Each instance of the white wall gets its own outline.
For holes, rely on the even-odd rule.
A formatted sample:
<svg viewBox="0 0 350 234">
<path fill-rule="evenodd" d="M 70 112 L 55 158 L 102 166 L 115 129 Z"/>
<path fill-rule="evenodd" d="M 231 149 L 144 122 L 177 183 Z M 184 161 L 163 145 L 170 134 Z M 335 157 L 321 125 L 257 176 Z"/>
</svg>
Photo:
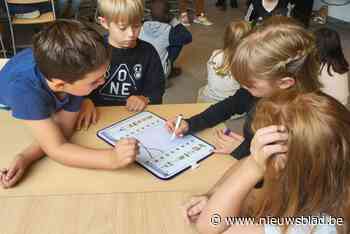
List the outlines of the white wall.
<svg viewBox="0 0 350 234">
<path fill-rule="evenodd" d="M 350 22 L 350 4 L 343 6 L 328 6 L 328 15 L 331 17 L 336 18 L 343 21 Z M 318 10 L 324 3 L 321 2 L 321 0 L 315 0 L 314 3 L 314 10 Z M 336 3 L 341 1 L 339 1 L 325 0 L 328 2 L 332 3 L 332 2 Z"/>
</svg>

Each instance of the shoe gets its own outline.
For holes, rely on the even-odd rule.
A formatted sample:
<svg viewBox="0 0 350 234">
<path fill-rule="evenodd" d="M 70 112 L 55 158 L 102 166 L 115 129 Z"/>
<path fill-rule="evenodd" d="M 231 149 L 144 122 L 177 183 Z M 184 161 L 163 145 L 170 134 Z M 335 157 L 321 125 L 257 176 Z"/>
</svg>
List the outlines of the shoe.
<svg viewBox="0 0 350 234">
<path fill-rule="evenodd" d="M 238 5 L 237 0 L 230 0 L 230 4 L 231 8 L 238 8 Z"/>
<path fill-rule="evenodd" d="M 214 24 L 210 21 L 208 19 L 204 14 L 205 13 L 201 13 L 200 15 L 195 18 L 193 22 L 199 24 L 207 26 L 210 26 Z"/>
<path fill-rule="evenodd" d="M 181 13 L 180 18 L 180 20 L 181 24 L 185 26 L 185 27 L 189 27 L 191 25 L 189 19 L 188 15 L 185 11 L 184 13 Z"/>
<path fill-rule="evenodd" d="M 39 10 L 35 10 L 35 11 L 24 13 L 16 13 L 15 16 L 17 19 L 32 19 L 36 18 L 40 16 L 40 12 Z"/>
<path fill-rule="evenodd" d="M 179 67 L 173 67 L 169 76 L 168 79 L 174 78 L 181 75 L 182 73 L 182 69 Z"/>
<path fill-rule="evenodd" d="M 224 0 L 217 0 L 217 1 L 215 5 L 216 7 L 220 7 L 223 6 L 224 2 Z"/>
</svg>

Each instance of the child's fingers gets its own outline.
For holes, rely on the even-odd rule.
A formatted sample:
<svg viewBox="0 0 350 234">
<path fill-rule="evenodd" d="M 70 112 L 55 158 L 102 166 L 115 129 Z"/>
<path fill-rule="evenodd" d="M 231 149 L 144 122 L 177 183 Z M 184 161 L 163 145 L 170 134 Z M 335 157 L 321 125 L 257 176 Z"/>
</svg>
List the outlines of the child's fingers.
<svg viewBox="0 0 350 234">
<path fill-rule="evenodd" d="M 81 114 L 83 113 L 80 113 L 77 120 L 76 124 L 76 128 L 77 130 L 81 130 L 82 122 L 84 117 L 85 116 Z"/>
<path fill-rule="evenodd" d="M 89 130 L 87 129 L 89 128 L 92 121 L 92 113 L 90 113 L 86 115 L 83 122 L 83 126 L 85 130 Z"/>
<path fill-rule="evenodd" d="M 17 167 L 14 167 L 10 168 L 8 172 L 7 172 L 5 177 L 5 181 L 8 181 L 12 179 L 12 178 L 16 173 L 18 169 Z"/>
<path fill-rule="evenodd" d="M 19 181 L 22 176 L 24 172 L 21 168 L 20 170 L 16 171 L 18 172 L 16 173 L 15 174 L 10 180 L 6 182 L 6 185 L 8 188 L 13 186 Z"/>
<path fill-rule="evenodd" d="M 231 131 L 229 135 L 233 138 L 239 141 L 243 141 L 244 139 L 244 137 L 243 136 L 232 131 Z"/>
<path fill-rule="evenodd" d="M 259 129 L 256 133 L 257 136 L 261 136 L 267 134 L 278 132 L 286 132 L 286 128 L 284 126 L 280 125 L 273 125 Z"/>
<path fill-rule="evenodd" d="M 92 121 L 91 119 L 92 124 L 96 124 L 97 122 L 97 120 L 98 116 L 97 118 L 98 113 L 97 115 L 97 110 L 96 107 L 92 114 Z"/>
</svg>

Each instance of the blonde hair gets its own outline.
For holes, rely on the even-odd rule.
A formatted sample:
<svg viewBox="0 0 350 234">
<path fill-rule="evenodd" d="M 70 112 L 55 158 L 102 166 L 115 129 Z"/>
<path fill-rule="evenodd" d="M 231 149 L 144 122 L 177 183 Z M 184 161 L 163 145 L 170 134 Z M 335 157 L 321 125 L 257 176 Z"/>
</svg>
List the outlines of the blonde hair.
<svg viewBox="0 0 350 234">
<path fill-rule="evenodd" d="M 346 224 L 337 227 L 339 233 L 349 233 L 350 209 L 350 112 L 340 103 L 333 98 L 319 91 L 317 92 L 303 93 L 294 91 L 282 93 L 274 97 L 262 100 L 257 104 L 256 115 L 252 125 L 254 130 L 271 125 L 284 125 L 289 132 L 287 160 L 285 168 L 278 171 L 273 167 L 275 158 L 272 158 L 268 163 L 267 172 L 261 198 L 253 215 L 260 217 L 268 216 L 283 217 L 297 217 L 325 213 L 334 217 L 343 217 Z M 284 226 L 284 231 L 287 232 L 288 226 Z"/>
<path fill-rule="evenodd" d="M 115 22 L 122 22 L 128 25 L 138 24 L 142 21 L 144 14 L 144 9 L 143 0 L 99 0 L 98 3 L 99 11 L 101 16 L 105 17 L 108 23 Z"/>
<path fill-rule="evenodd" d="M 229 73 L 231 68 L 231 62 L 237 46 L 241 39 L 249 33 L 251 29 L 251 24 L 243 20 L 239 20 L 241 21 L 232 21 L 226 28 L 224 36 L 224 44 L 222 49 L 223 53 L 224 56 L 222 65 L 215 69 L 216 73 L 220 75 L 225 75 Z"/>
<path fill-rule="evenodd" d="M 314 36 L 300 25 L 294 20 L 288 17 L 280 16 L 273 16 L 266 20 L 263 24 L 258 26 L 246 37 L 239 44 L 233 57 L 231 71 L 233 75 L 242 85 L 251 86 L 251 78 L 275 81 L 287 77 L 294 78 L 296 82 L 292 89 L 296 89 L 300 91 L 313 91 L 318 89 L 322 86 L 318 79 L 319 66 L 319 58 Z"/>
</svg>

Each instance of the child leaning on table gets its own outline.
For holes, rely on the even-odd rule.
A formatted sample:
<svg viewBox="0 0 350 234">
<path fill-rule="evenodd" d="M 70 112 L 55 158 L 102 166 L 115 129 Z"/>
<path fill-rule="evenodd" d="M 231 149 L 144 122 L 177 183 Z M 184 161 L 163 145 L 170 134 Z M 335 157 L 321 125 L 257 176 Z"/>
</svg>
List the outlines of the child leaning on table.
<svg viewBox="0 0 350 234">
<path fill-rule="evenodd" d="M 267 20 L 260 26 L 255 28 L 249 35 L 242 39 L 237 48 L 232 60 L 232 74 L 242 86 L 235 94 L 211 106 L 206 110 L 190 118 L 183 121 L 175 134 L 180 136 L 189 132 L 196 132 L 216 125 L 228 119 L 235 114 L 247 113 L 243 131 L 244 137 L 232 132 L 227 135 L 222 131 L 217 131 L 215 146 L 218 153 L 230 154 L 237 159 L 242 159 L 250 154 L 250 143 L 253 136 L 251 129 L 251 122 L 255 112 L 255 105 L 257 100 L 263 98 L 270 97 L 280 92 L 287 92 L 291 90 L 296 90 L 299 92 L 311 92 L 319 89 L 321 85 L 318 79 L 319 64 L 318 57 L 318 53 L 313 35 L 298 24 L 293 19 L 282 16 L 273 16 Z M 175 118 L 167 121 L 166 125 L 169 131 L 174 131 L 175 123 Z"/>
<path fill-rule="evenodd" d="M 190 221 L 195 223 L 200 233 L 213 234 L 223 233 L 228 234 L 250 233 L 255 234 L 328 234 L 332 233 L 343 234 L 349 233 L 350 215 L 350 131 L 350 112 L 339 101 L 319 91 L 308 93 L 292 92 L 279 95 L 269 99 L 262 100 L 257 105 L 257 113 L 252 124 L 255 134 L 251 146 L 251 155 L 235 165 L 235 169 L 223 180 L 219 182 L 210 197 L 203 196 L 193 198 L 192 203 L 187 204 L 185 214 Z M 279 218 L 278 225 L 272 223 L 236 225 L 227 226 L 224 221 L 216 226 L 210 225 L 210 217 L 216 214 L 220 215 L 223 221 L 225 217 L 254 217 L 257 221 L 261 218 L 270 217 Z M 262 177 L 266 178 L 264 186 L 255 200 L 249 204 L 244 204 L 255 185 Z M 323 223 L 307 222 L 303 221 L 298 224 L 279 223 L 284 220 L 294 218 L 307 218 L 312 216 L 314 220 L 319 220 Z M 322 222 L 322 219 L 329 222 Z M 335 218 L 338 222 L 334 223 Z"/>
<path fill-rule="evenodd" d="M 149 104 L 161 104 L 164 91 L 164 83 L 165 81 L 163 69 L 159 56 L 155 48 L 149 43 L 142 40 L 138 39 L 142 24 L 144 8 L 142 0 L 99 0 L 99 8 L 101 15 L 100 22 L 103 27 L 108 30 L 108 43 L 112 51 L 111 63 L 109 67 L 105 84 L 97 88 L 84 100 L 78 123 L 78 130 L 83 126 L 86 128 L 92 123 L 96 123 L 98 117 L 95 106 L 110 106 L 125 105 L 129 111 L 142 111 Z"/>
<path fill-rule="evenodd" d="M 17 155 L 11 164 L 6 168 L 1 170 L 0 181 L 4 188 L 12 187 L 19 181 L 28 167 L 46 154 L 52 159 L 64 165 L 75 167 L 105 169 L 114 169 L 126 166 L 135 160 L 138 150 L 137 140 L 131 139 L 118 142 L 114 149 L 97 150 L 76 145 L 69 142 L 69 138 L 72 136 L 82 100 L 82 96 L 87 95 L 94 89 L 105 82 L 105 75 L 109 62 L 110 53 L 105 46 L 103 38 L 94 30 L 78 21 L 62 20 L 57 20 L 35 35 L 33 39 L 33 49 L 27 49 L 14 56 L 3 68 L 0 72 L 0 105 L 11 110 L 13 117 L 22 121 L 29 129 L 34 137 L 34 142 Z"/>
</svg>

